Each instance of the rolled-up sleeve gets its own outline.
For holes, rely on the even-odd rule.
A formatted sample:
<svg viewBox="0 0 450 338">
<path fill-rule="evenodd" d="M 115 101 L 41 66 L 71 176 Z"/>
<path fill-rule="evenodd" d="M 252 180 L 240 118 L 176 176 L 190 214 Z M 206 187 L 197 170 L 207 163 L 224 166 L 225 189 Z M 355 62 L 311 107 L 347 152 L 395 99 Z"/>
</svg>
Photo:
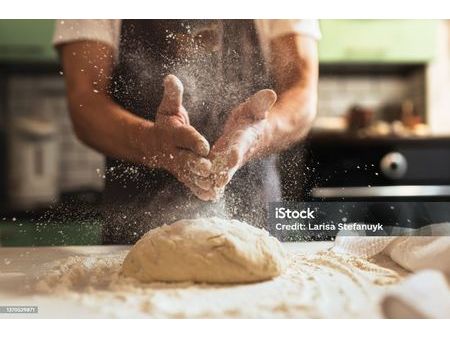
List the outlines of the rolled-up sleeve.
<svg viewBox="0 0 450 338">
<path fill-rule="evenodd" d="M 271 40 L 278 37 L 289 34 L 298 34 L 318 40 L 322 37 L 318 20 L 290 19 L 259 19 L 255 21 L 263 53 L 267 61 L 270 60 L 270 53 L 271 55 L 270 44 Z"/>
<path fill-rule="evenodd" d="M 109 45 L 117 51 L 120 37 L 120 20 L 94 19 L 79 19 L 75 20 L 56 20 L 53 41 L 54 46 L 57 46 L 66 43 L 75 41 L 88 40 L 101 42 Z"/>
<path fill-rule="evenodd" d="M 277 37 L 284 35 L 293 33 L 297 33 L 317 39 L 317 40 L 321 38 L 321 33 L 319 24 L 318 20 L 290 19 L 284 19 L 280 20 L 276 19 L 269 20 L 268 18 L 264 20 L 257 20 L 258 31 L 264 36 L 264 39 L 270 40 Z"/>
</svg>

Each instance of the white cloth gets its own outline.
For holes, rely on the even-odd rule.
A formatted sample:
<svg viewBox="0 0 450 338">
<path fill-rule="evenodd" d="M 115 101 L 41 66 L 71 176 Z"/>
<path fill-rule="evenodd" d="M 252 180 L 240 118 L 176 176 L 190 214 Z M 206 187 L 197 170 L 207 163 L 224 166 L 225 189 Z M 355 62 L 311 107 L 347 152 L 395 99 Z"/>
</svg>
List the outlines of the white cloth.
<svg viewBox="0 0 450 338">
<path fill-rule="evenodd" d="M 450 274 L 450 223 L 440 223 L 426 226 L 417 230 L 401 228 L 393 230 L 399 233 L 404 233 L 404 236 L 379 236 L 371 237 L 343 235 L 338 234 L 335 241 L 333 249 L 334 252 L 353 255 L 365 258 L 369 258 L 381 253 L 388 255 L 391 259 L 404 268 L 410 271 L 417 271 L 423 269 L 436 269 L 448 274 Z"/>
<path fill-rule="evenodd" d="M 333 250 L 335 252 L 369 258 L 381 253 L 386 255 L 405 269 L 416 273 L 409 277 L 404 281 L 387 292 L 381 299 L 381 309 L 386 318 L 450 318 L 450 290 L 445 275 L 450 276 L 450 223 L 441 223 L 427 226 L 420 229 L 407 231 L 411 236 L 362 237 L 358 236 L 337 236 Z M 420 236 L 425 234 L 429 236 Z"/>
<path fill-rule="evenodd" d="M 406 318 L 410 319 L 423 318 L 427 318 L 446 319 L 450 318 L 450 290 L 444 275 L 438 271 L 432 270 L 423 270 L 409 277 L 389 291 L 385 294 L 381 301 L 381 307 L 384 317 L 389 318 Z"/>
<path fill-rule="evenodd" d="M 413 237 L 399 238 L 392 242 L 384 251 L 391 259 L 404 268 L 410 271 L 419 271 L 425 269 L 436 269 L 446 274 L 450 274 L 450 237 L 430 236 L 432 237 Z"/>
<path fill-rule="evenodd" d="M 113 47 L 116 56 L 118 55 L 118 51 L 120 39 L 121 23 L 121 19 L 72 19 L 70 20 L 57 20 L 56 22 L 53 40 L 55 46 L 72 41 L 91 40 L 102 42 Z M 321 34 L 318 20 L 303 20 L 299 19 L 293 20 L 280 20 L 258 19 L 255 22 L 261 46 L 266 57 L 269 57 L 269 44 L 271 40 L 277 37 L 291 33 L 295 33 L 311 37 L 315 39 L 320 39 Z"/>
</svg>

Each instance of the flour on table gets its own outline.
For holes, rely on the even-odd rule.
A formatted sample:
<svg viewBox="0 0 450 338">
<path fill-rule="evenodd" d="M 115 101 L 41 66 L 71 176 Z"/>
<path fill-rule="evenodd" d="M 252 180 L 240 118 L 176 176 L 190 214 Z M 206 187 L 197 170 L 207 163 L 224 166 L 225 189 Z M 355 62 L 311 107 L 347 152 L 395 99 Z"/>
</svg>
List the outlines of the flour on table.
<svg viewBox="0 0 450 338">
<path fill-rule="evenodd" d="M 36 297 L 42 296 L 64 301 L 65 306 L 73 304 L 89 310 L 91 317 L 141 318 L 377 318 L 381 316 L 378 301 L 385 291 L 402 279 L 402 272 L 396 270 L 395 264 L 386 268 L 362 258 L 358 258 L 326 251 L 310 254 L 293 250 L 287 250 L 287 269 L 278 277 L 264 282 L 243 284 L 203 284 L 186 282 L 180 283 L 141 283 L 135 279 L 127 278 L 120 274 L 122 263 L 126 253 L 119 255 L 99 257 L 76 256 L 56 262 L 42 275 L 37 284 Z"/>
<path fill-rule="evenodd" d="M 372 236 L 374 237 L 366 236 L 342 236 L 338 235 L 335 240 L 333 250 L 334 252 L 339 253 L 365 258 L 369 258 L 381 253 L 391 242 L 395 240 L 396 237 L 390 236 Z"/>
<path fill-rule="evenodd" d="M 285 268 L 286 260 L 283 248 L 280 242 L 266 231 L 236 220 L 228 220 L 212 217 L 213 218 L 186 219 L 151 230 L 140 239 L 131 250 L 125 259 L 122 272 L 125 276 L 134 278 L 142 282 L 152 282 L 156 281 L 177 282 L 231 283 L 244 283 L 262 281 L 274 278 L 281 274 Z"/>
</svg>

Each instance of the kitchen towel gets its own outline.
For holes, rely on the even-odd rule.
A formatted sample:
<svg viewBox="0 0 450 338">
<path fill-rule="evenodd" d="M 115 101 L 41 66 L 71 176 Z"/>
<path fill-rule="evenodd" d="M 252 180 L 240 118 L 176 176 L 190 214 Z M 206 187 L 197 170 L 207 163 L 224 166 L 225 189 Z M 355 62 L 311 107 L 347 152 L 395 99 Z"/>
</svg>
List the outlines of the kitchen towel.
<svg viewBox="0 0 450 338">
<path fill-rule="evenodd" d="M 385 236 L 375 236 L 371 237 L 358 233 L 339 233 L 335 241 L 333 249 L 334 252 L 352 255 L 364 258 L 369 258 L 379 254 L 386 254 L 395 262 L 407 270 L 414 272 L 423 269 L 436 269 L 450 275 L 450 223 L 440 223 L 426 226 L 419 229 L 401 228 L 395 228 L 392 233 L 397 233 L 401 235 Z"/>
<path fill-rule="evenodd" d="M 379 254 L 384 254 L 388 256 L 395 262 L 405 269 L 416 273 L 410 276 L 398 285 L 389 290 L 382 296 L 380 304 L 382 312 L 386 318 L 450 318 L 450 290 L 446 278 L 450 277 L 450 223 L 440 223 L 426 226 L 419 229 L 394 229 L 393 233 L 401 234 L 401 236 L 380 236 L 370 237 L 355 233 L 355 234 L 344 233 L 337 236 L 332 251 L 364 258 L 369 258 Z"/>
<path fill-rule="evenodd" d="M 424 270 L 412 275 L 386 293 L 382 298 L 380 303 L 382 312 L 385 318 L 398 318 L 405 319 L 432 318 L 439 319 L 450 318 L 450 290 L 446 278 L 441 272 L 434 270 Z"/>
</svg>

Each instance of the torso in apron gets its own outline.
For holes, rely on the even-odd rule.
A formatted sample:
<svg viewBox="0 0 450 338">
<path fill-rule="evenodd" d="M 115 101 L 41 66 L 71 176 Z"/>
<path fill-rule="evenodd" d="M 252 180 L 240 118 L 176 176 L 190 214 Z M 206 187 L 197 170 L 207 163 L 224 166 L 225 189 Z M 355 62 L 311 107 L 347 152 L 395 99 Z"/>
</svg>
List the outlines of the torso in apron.
<svg viewBox="0 0 450 338">
<path fill-rule="evenodd" d="M 157 108 L 162 98 L 164 76 L 174 73 L 184 84 L 183 104 L 189 113 L 190 122 L 212 145 L 220 135 L 227 116 L 234 107 L 259 90 L 271 87 L 255 29 L 253 20 L 122 20 L 119 58 L 111 82 L 110 94 L 115 101 L 129 111 L 144 118 L 154 121 Z M 119 160 L 107 159 L 104 212 L 103 241 L 108 244 L 119 244 L 133 243 L 149 229 L 184 218 L 193 218 L 215 216 L 236 218 L 264 228 L 266 220 L 266 206 L 268 202 L 280 200 L 280 190 L 275 156 L 249 162 L 238 171 L 226 188 L 224 197 L 217 203 L 201 201 L 166 171 L 133 164 Z"/>
</svg>

